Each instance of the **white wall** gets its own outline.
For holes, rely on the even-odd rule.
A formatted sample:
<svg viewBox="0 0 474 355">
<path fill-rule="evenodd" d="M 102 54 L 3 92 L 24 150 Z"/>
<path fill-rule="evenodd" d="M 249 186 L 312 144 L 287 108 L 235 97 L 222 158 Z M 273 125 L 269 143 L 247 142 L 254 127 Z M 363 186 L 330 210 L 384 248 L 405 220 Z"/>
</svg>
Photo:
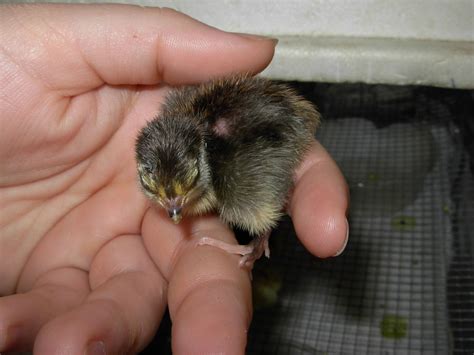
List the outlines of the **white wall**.
<svg viewBox="0 0 474 355">
<path fill-rule="evenodd" d="M 211 25 L 228 30 L 240 32 L 246 31 L 278 35 L 335 36 L 354 37 L 385 37 L 463 41 L 473 41 L 473 10 L 474 2 L 470 0 L 310 0 L 223 0 L 197 0 L 137 0 L 136 3 L 165 6 L 175 8 Z"/>
</svg>

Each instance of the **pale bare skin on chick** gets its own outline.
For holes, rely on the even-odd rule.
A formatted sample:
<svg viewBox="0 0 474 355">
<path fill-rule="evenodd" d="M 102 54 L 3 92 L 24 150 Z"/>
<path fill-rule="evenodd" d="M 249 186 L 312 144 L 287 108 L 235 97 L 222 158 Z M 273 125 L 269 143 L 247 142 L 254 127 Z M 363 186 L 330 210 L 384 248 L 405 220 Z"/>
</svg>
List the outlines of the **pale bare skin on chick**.
<svg viewBox="0 0 474 355">
<path fill-rule="evenodd" d="M 232 245 L 204 236 L 197 244 L 215 246 L 231 253 L 243 255 L 239 265 L 252 267 L 254 262 L 264 254 L 269 257 L 268 239 L 271 231 L 281 217 L 293 182 L 293 173 L 312 143 L 315 131 L 319 123 L 319 115 L 314 106 L 286 86 L 261 78 L 240 75 L 216 80 L 197 86 L 178 88 L 171 92 L 158 115 L 141 132 L 137 140 L 136 153 L 140 182 L 145 194 L 165 209 L 174 223 L 179 223 L 183 216 L 217 212 L 224 222 L 248 232 L 254 239 L 247 245 Z"/>
</svg>

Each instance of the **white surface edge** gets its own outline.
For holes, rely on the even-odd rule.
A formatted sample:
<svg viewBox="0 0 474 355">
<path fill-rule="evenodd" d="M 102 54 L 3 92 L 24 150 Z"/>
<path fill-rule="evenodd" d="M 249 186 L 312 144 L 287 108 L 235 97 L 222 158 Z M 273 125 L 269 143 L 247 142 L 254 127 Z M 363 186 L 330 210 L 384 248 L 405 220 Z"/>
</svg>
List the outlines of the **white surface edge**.
<svg viewBox="0 0 474 355">
<path fill-rule="evenodd" d="M 262 75 L 278 79 L 293 80 L 331 82 L 363 82 L 371 84 L 380 83 L 403 85 L 428 85 L 453 88 L 474 88 L 474 44 L 470 42 L 437 41 L 357 38 L 327 38 L 300 36 L 280 36 L 274 60 Z"/>
</svg>

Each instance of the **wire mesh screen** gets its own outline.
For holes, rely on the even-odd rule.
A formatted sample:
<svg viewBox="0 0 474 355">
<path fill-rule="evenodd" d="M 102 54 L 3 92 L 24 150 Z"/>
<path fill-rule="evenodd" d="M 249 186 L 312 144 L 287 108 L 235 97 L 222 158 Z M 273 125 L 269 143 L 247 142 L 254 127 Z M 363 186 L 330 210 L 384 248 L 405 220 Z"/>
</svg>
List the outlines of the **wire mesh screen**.
<svg viewBox="0 0 474 355">
<path fill-rule="evenodd" d="M 473 92 L 429 88 L 292 83 L 307 97 L 317 103 L 325 119 L 317 137 L 338 163 L 348 181 L 351 193 L 350 224 L 350 240 L 345 252 L 337 258 L 321 260 L 310 255 L 296 239 L 289 219 L 284 220 L 271 237 L 272 259 L 258 261 L 254 273 L 254 301 L 256 308 L 249 335 L 247 354 L 472 354 L 474 350 L 474 234 L 470 225 L 474 217 L 473 153 L 474 149 Z M 156 345 L 161 347 L 168 338 L 164 329 Z"/>
</svg>

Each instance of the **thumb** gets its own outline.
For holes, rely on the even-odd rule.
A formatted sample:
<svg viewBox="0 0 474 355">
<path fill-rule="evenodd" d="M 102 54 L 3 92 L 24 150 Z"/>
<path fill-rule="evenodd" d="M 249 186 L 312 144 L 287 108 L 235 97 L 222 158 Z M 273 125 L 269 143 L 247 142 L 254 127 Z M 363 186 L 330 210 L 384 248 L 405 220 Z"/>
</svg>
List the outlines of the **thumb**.
<svg viewBox="0 0 474 355">
<path fill-rule="evenodd" d="M 4 7 L 0 17 L 4 34 L 2 40 L 7 42 L 5 46 L 10 56 L 33 71 L 35 78 L 40 78 L 48 88 L 68 90 L 68 94 L 76 94 L 104 84 L 121 85 L 133 84 L 148 85 L 164 82 L 171 84 L 180 84 L 198 82 L 211 77 L 233 72 L 244 72 L 257 73 L 265 68 L 273 57 L 275 41 L 266 38 L 224 32 L 206 25 L 172 9 L 160 8 L 148 8 L 125 5 L 73 5 L 43 4 Z M 76 87 L 81 91 L 72 92 Z"/>
</svg>

